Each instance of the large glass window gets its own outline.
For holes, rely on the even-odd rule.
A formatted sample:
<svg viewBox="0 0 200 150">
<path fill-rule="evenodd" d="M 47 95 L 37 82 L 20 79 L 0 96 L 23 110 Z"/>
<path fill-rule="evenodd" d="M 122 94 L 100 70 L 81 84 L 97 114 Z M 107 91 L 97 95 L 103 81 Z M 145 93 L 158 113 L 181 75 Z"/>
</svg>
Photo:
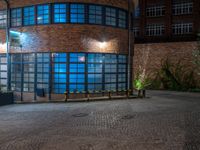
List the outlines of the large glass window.
<svg viewBox="0 0 200 150">
<path fill-rule="evenodd" d="M 127 59 L 126 55 L 118 55 L 118 91 L 124 90 L 126 89 L 127 75 Z"/>
<path fill-rule="evenodd" d="M 127 59 L 126 55 L 107 54 L 89 53 L 69 53 L 69 55 L 66 53 L 39 53 L 35 54 L 12 54 L 11 57 L 11 84 L 12 90 L 19 91 L 23 90 L 25 92 L 33 92 L 37 89 L 44 89 L 46 93 L 50 92 L 50 87 L 53 94 L 62 94 L 68 90 L 72 93 L 75 92 L 83 92 L 83 94 L 87 90 L 91 92 L 102 92 L 103 90 L 110 91 L 125 90 L 127 83 Z M 6 74 L 7 69 L 6 62 L 6 57 L 0 56 L 0 83 L 6 86 Z"/>
<path fill-rule="evenodd" d="M 0 28 L 5 28 L 6 27 L 7 19 L 7 13 L 4 9 L 3 11 L 0 11 Z"/>
<path fill-rule="evenodd" d="M 33 6 L 29 7 L 25 7 L 23 12 L 24 18 L 24 23 L 25 27 L 27 25 L 34 25 L 35 23 L 35 7 Z"/>
<path fill-rule="evenodd" d="M 54 23 L 66 23 L 67 21 L 67 5 L 65 4 L 55 4 L 54 7 Z"/>
<path fill-rule="evenodd" d="M 23 67 L 24 72 L 23 77 L 24 75 L 24 82 L 23 86 L 24 92 L 34 92 L 34 88 L 35 74 L 35 63 L 34 65 L 35 59 L 35 54 L 24 54 L 23 57 L 23 61 L 24 69 Z"/>
<path fill-rule="evenodd" d="M 116 9 L 114 8 L 108 8 L 107 6 L 106 11 L 106 25 L 116 26 L 116 19 L 117 21 L 116 16 Z"/>
<path fill-rule="evenodd" d="M 37 24 L 47 24 L 51 21 L 50 20 L 49 14 L 50 15 L 49 5 L 38 5 L 37 8 Z"/>
<path fill-rule="evenodd" d="M 6 90 L 7 88 L 7 60 L 5 55 L 0 55 L 0 90 Z"/>
<path fill-rule="evenodd" d="M 70 7 L 70 19 L 71 23 L 84 23 L 85 21 L 85 5 L 81 4 L 71 4 Z"/>
<path fill-rule="evenodd" d="M 118 26 L 121 28 L 126 28 L 127 24 L 126 26 L 127 20 L 127 16 L 125 11 L 119 10 L 118 13 Z"/>
<path fill-rule="evenodd" d="M 12 9 L 11 12 L 11 26 L 13 27 L 17 27 L 22 25 L 22 9 L 20 8 L 16 8 L 18 9 Z"/>
<path fill-rule="evenodd" d="M 11 89 L 15 91 L 21 91 L 23 88 L 23 84 L 21 83 L 23 83 L 22 79 L 23 81 L 23 68 L 22 59 L 23 55 L 21 54 L 12 54 L 11 57 Z"/>
<path fill-rule="evenodd" d="M 37 56 L 37 89 L 44 89 L 47 94 L 49 91 L 49 84 L 50 68 L 50 54 L 48 53 L 38 53 Z"/>
<path fill-rule="evenodd" d="M 107 91 L 111 90 L 115 91 L 117 86 L 116 87 L 117 79 L 117 55 L 111 54 L 106 54 L 105 57 L 105 90 L 109 90 Z"/>
<path fill-rule="evenodd" d="M 53 93 L 60 94 L 64 94 L 62 93 L 66 92 L 67 80 L 67 54 L 65 53 L 54 53 L 53 56 Z"/>
<path fill-rule="evenodd" d="M 71 3 L 66 3 L 62 2 L 64 3 L 46 4 L 40 4 L 33 6 L 29 6 L 21 8 L 15 8 L 11 9 L 10 20 L 11 27 L 18 27 L 23 25 L 26 26 L 38 24 L 63 23 L 73 23 L 82 24 L 86 23 L 93 24 L 104 25 L 115 26 L 121 28 L 126 28 L 128 23 L 127 11 L 119 8 L 116 8 L 108 6 L 98 5 L 93 4 Z M 6 28 L 7 12 L 4 10 L 0 10 L 0 28 Z"/>
<path fill-rule="evenodd" d="M 103 73 L 102 75 L 103 67 L 103 55 L 101 54 L 88 54 L 88 90 L 93 92 L 97 91 L 98 92 L 102 91 L 103 79 Z"/>
<path fill-rule="evenodd" d="M 85 65 L 86 57 L 84 53 L 70 53 L 70 68 L 69 70 L 70 74 L 69 79 L 70 77 L 69 82 L 70 82 L 69 85 L 70 92 L 84 92 L 85 90 Z"/>
<path fill-rule="evenodd" d="M 89 23 L 94 24 L 102 24 L 102 6 L 90 5 L 89 6 Z"/>
</svg>

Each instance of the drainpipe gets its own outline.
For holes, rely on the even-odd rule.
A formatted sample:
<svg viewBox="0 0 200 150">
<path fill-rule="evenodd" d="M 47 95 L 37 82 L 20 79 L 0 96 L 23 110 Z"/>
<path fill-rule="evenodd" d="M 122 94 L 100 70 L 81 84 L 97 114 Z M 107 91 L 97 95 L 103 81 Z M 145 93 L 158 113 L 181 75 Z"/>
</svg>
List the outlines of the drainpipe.
<svg viewBox="0 0 200 150">
<path fill-rule="evenodd" d="M 131 0 L 128 0 L 128 76 L 127 87 L 129 91 L 131 87 L 132 89 L 131 84 Z"/>
<path fill-rule="evenodd" d="M 7 90 L 9 90 L 10 92 L 11 88 L 10 84 L 11 82 L 9 81 L 11 81 L 10 66 L 10 43 L 9 45 L 10 41 L 10 5 L 8 0 L 3 0 L 6 4 L 7 19 L 6 22 L 6 49 L 7 65 Z"/>
</svg>

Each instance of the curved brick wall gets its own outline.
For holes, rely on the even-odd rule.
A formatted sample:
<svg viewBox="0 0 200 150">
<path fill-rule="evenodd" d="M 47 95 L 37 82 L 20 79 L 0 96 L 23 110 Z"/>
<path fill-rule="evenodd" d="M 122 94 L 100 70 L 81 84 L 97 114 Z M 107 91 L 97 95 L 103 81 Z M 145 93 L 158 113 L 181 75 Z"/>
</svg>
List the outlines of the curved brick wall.
<svg viewBox="0 0 200 150">
<path fill-rule="evenodd" d="M 128 38 L 128 34 L 126 30 L 109 27 L 98 26 L 94 25 L 77 25 L 65 24 L 63 25 L 48 25 L 25 27 L 21 28 L 17 28 L 16 31 L 19 31 L 23 33 L 22 48 L 23 52 L 29 52 L 40 51 L 49 52 L 47 51 L 56 52 L 95 52 L 118 53 L 126 53 L 128 50 L 127 44 Z M 106 41 L 107 44 L 105 48 L 100 47 L 100 42 Z M 19 52 L 22 50 L 19 48 L 11 48 L 13 52 Z"/>
<path fill-rule="evenodd" d="M 62 24 L 49 24 L 47 25 L 38 25 L 12 28 L 12 30 L 21 32 L 23 33 L 22 38 L 22 48 L 11 47 L 11 52 L 14 53 L 23 51 L 24 52 L 35 52 L 39 51 L 44 52 L 93 52 L 120 53 L 127 54 L 128 50 L 128 29 L 122 29 L 118 28 L 99 25 Z M 26 0 L 22 1 L 16 0 L 10 0 L 11 8 L 21 7 L 40 4 L 60 2 L 72 2 L 87 3 L 100 4 L 108 6 L 114 6 L 120 8 L 127 9 L 128 6 L 126 1 L 122 0 L 72 0 L 74 1 L 66 0 Z M 0 34 L 1 38 L 5 40 L 4 35 L 5 35 L 3 30 L 0 30 Z M 106 41 L 106 47 L 102 48 L 99 43 Z M 3 48 L 0 48 L 0 52 L 4 52 Z M 1 7 L 5 3 L 1 2 Z"/>
</svg>

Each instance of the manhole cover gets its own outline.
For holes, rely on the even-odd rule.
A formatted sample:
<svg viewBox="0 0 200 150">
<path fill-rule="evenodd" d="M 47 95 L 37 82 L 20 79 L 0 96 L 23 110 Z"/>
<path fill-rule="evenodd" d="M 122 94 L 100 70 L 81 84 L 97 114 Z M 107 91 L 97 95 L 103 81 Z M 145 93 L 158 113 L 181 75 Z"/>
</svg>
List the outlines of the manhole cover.
<svg viewBox="0 0 200 150">
<path fill-rule="evenodd" d="M 136 115 L 126 115 L 122 117 L 122 119 L 127 120 L 133 119 L 135 116 Z"/>
<path fill-rule="evenodd" d="M 74 117 L 85 117 L 89 115 L 85 113 L 81 113 L 72 115 Z"/>
</svg>

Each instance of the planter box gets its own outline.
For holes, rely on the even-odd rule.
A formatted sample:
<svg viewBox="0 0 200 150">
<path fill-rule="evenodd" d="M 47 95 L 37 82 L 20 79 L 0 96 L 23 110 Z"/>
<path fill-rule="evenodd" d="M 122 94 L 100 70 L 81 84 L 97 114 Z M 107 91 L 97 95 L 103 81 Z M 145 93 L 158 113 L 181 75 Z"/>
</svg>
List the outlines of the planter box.
<svg viewBox="0 0 200 150">
<path fill-rule="evenodd" d="M 5 105 L 13 104 L 14 103 L 14 99 L 13 94 L 12 92 L 8 93 L 0 93 L 0 106 Z"/>
</svg>

